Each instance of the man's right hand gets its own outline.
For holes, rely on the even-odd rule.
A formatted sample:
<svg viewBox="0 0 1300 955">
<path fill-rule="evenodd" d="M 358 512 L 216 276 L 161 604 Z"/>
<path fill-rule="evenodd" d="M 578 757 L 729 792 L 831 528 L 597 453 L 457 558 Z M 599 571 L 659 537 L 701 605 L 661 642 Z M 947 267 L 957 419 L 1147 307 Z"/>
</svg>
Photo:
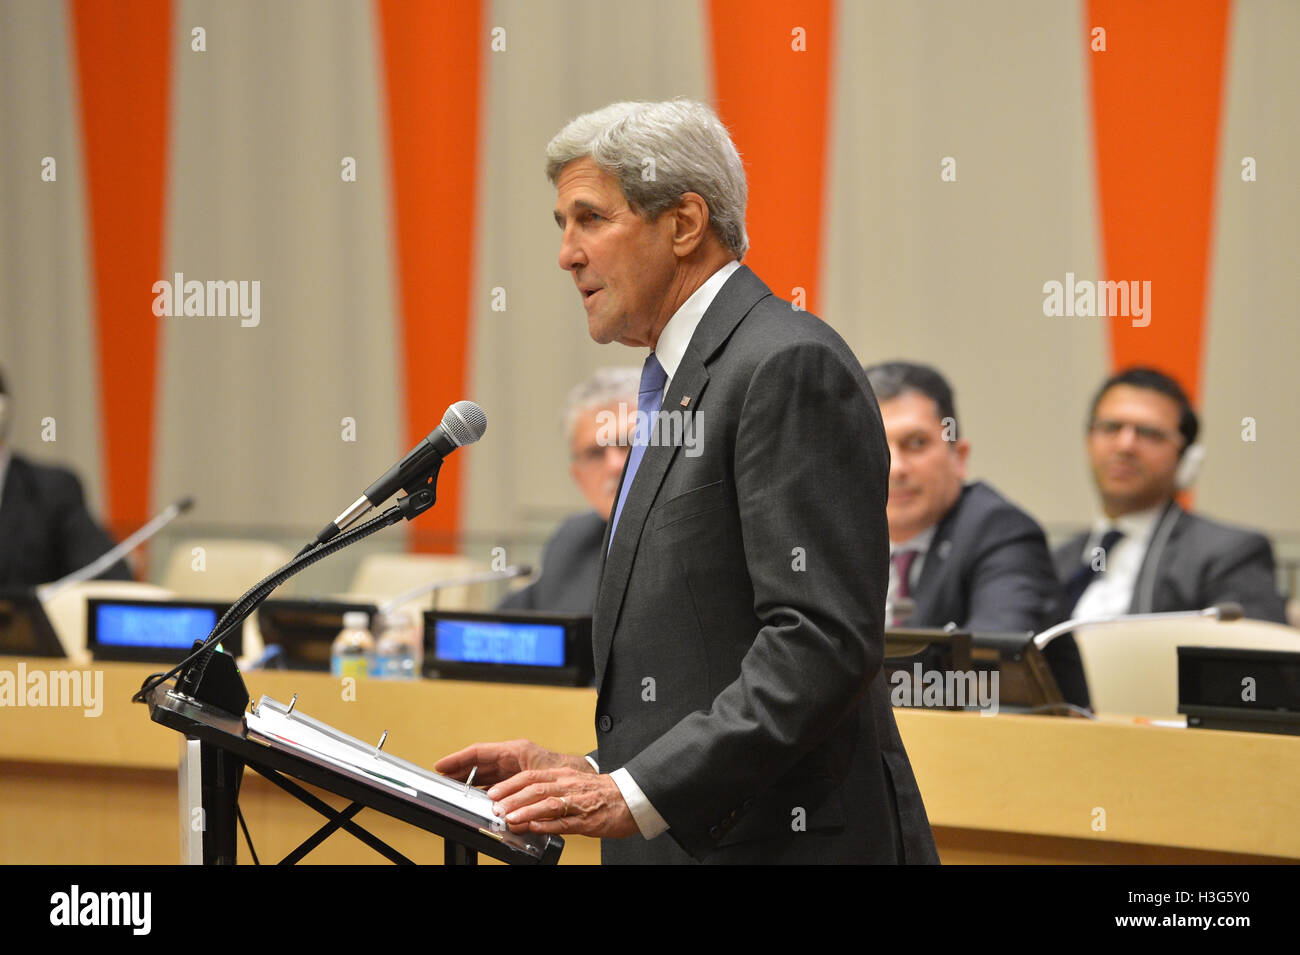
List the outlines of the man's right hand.
<svg viewBox="0 0 1300 955">
<path fill-rule="evenodd" d="M 526 770 L 569 768 L 581 772 L 596 773 L 585 757 L 558 753 L 545 749 L 526 739 L 508 741 L 475 744 L 440 759 L 434 766 L 435 771 L 462 781 L 466 780 L 471 770 L 477 765 L 474 781 L 475 785 L 491 786 Z"/>
</svg>

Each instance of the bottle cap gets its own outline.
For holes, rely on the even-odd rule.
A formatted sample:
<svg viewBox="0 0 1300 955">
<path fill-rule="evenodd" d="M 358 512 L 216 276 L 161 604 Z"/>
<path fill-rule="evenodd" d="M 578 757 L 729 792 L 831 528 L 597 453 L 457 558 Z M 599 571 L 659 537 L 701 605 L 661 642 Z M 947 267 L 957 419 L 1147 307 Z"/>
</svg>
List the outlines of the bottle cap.
<svg viewBox="0 0 1300 955">
<path fill-rule="evenodd" d="M 342 622 L 345 629 L 368 629 L 369 625 L 369 614 L 363 611 L 348 611 L 343 614 Z"/>
<path fill-rule="evenodd" d="M 405 629 L 412 626 L 412 619 L 410 614 L 405 611 L 391 611 L 382 615 L 382 629 Z"/>
</svg>

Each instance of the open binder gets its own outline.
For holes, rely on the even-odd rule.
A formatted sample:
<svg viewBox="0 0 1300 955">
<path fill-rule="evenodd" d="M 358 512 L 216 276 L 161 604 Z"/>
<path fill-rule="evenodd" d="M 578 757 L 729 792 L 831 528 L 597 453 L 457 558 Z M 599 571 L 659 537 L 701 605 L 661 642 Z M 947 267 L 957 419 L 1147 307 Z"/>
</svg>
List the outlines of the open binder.
<svg viewBox="0 0 1300 955">
<path fill-rule="evenodd" d="M 131 699 L 148 705 L 151 719 L 182 734 L 180 773 L 182 860 L 225 865 L 236 863 L 236 823 L 243 826 L 237 800 L 245 765 L 326 817 L 328 821 L 281 862 L 295 863 L 340 828 L 398 864 L 412 861 L 351 821 L 364 808 L 371 808 L 443 837 L 447 864 L 475 864 L 479 852 L 511 864 L 554 864 L 563 850 L 563 839 L 549 835 L 515 835 L 493 816 L 486 794 L 381 752 L 383 740 L 373 747 L 294 710 L 296 698 L 287 706 L 265 697 L 249 711 L 249 694 L 233 658 L 219 648 L 221 640 L 234 633 L 270 594 L 295 574 L 362 539 L 404 519 L 411 520 L 434 505 L 436 481 L 443 458 L 457 447 L 476 442 L 486 430 L 486 416 L 474 402 L 461 401 L 447 409 L 442 423 L 281 568 L 263 578 L 227 609 L 205 640 L 195 642 L 190 654 L 169 672 L 150 675 Z M 346 808 L 338 812 L 293 781 L 300 780 L 352 800 Z M 362 516 L 400 490 L 407 492 L 381 514 L 357 525 Z"/>
<path fill-rule="evenodd" d="M 329 820 L 280 862 L 293 865 L 340 828 L 397 864 L 413 862 L 351 820 L 364 808 L 373 809 L 444 838 L 446 864 L 475 864 L 479 852 L 510 864 L 556 864 L 564 846 L 559 836 L 511 833 L 493 813 L 486 793 L 384 752 L 282 703 L 265 696 L 247 713 L 238 715 L 177 691 L 171 683 L 153 688 L 148 701 L 151 720 L 183 734 L 181 777 L 182 794 L 181 825 L 185 835 L 194 809 L 201 804 L 203 823 L 190 859 L 208 864 L 232 864 L 236 861 L 238 793 L 245 765 L 319 812 Z M 351 800 L 344 810 L 335 810 L 293 780 L 297 779 Z"/>
</svg>

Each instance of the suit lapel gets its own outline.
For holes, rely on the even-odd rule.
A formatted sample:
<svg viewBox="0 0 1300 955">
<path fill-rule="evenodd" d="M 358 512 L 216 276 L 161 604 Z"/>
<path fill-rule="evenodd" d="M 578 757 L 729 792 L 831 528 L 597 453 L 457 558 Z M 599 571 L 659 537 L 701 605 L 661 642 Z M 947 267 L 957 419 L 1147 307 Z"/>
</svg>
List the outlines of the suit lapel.
<svg viewBox="0 0 1300 955">
<path fill-rule="evenodd" d="M 631 576 L 636 553 L 647 517 L 657 497 L 663 480 L 680 448 L 656 442 L 652 433 L 652 443 L 647 447 L 627 497 L 609 548 L 598 594 L 593 627 L 594 661 L 598 684 L 603 676 L 616 625 Z M 691 395 L 695 414 L 708 378 L 707 370 L 688 351 L 665 394 L 663 412 L 679 408 L 683 395 Z"/>
<path fill-rule="evenodd" d="M 1087 544 L 1091 537 L 1091 531 L 1085 531 L 1068 540 L 1066 544 L 1059 552 L 1061 558 L 1057 563 L 1057 572 L 1059 580 L 1063 583 L 1067 582 L 1071 576 L 1082 564 L 1087 563 Z"/>
<path fill-rule="evenodd" d="M 922 621 L 931 619 L 938 588 L 938 582 L 943 570 L 944 559 L 940 555 L 940 537 L 936 534 L 926 554 L 913 594 L 913 610 L 908 619 L 910 626 L 918 626 L 909 622 L 913 620 Z"/>
<path fill-rule="evenodd" d="M 0 581 L 17 577 L 17 567 L 10 566 L 20 558 L 17 550 L 29 537 L 22 525 L 32 522 L 28 519 L 34 516 L 27 471 L 24 462 L 11 453 L 0 496 L 0 540 L 11 541 L 11 546 L 0 550 Z M 35 555 L 27 554 L 28 559 Z"/>
<path fill-rule="evenodd" d="M 646 449 L 614 532 L 612 546 L 608 529 L 602 544 L 604 552 L 593 622 L 593 655 L 597 688 L 601 686 L 646 519 L 655 502 L 664 479 L 677 455 L 679 448 L 652 443 Z M 703 316 L 666 391 L 661 409 L 665 412 L 679 411 L 686 415 L 699 414 L 709 376 L 707 364 L 726 341 L 747 312 L 771 291 L 746 267 L 742 266 L 723 286 Z M 689 407 L 682 409 L 681 400 L 690 395 Z"/>
<path fill-rule="evenodd" d="M 1176 501 L 1172 500 L 1157 522 L 1134 585 L 1134 591 L 1130 602 L 1129 613 L 1152 613 L 1157 592 L 1174 553 L 1177 540 L 1184 528 L 1186 522 L 1182 519 L 1185 513 Z M 1165 532 L 1167 522 L 1173 523 Z M 1150 593 L 1150 599 L 1145 598 Z"/>
<path fill-rule="evenodd" d="M 967 491 L 964 487 L 957 500 L 938 525 L 929 545 L 913 595 L 914 607 L 910 620 L 934 620 L 941 587 L 941 583 L 953 545 L 951 539 L 956 518 L 964 501 Z M 943 621 L 939 627 L 948 621 Z"/>
</svg>

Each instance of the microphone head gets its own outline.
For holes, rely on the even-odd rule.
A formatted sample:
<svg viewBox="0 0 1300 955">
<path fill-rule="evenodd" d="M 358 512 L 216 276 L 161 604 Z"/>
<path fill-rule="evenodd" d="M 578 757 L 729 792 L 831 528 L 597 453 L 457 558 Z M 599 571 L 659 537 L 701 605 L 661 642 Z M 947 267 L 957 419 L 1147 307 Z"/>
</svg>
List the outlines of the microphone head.
<svg viewBox="0 0 1300 955">
<path fill-rule="evenodd" d="M 482 437 L 486 430 L 487 425 L 486 416 L 482 408 L 473 401 L 462 400 L 453 404 L 446 410 L 440 426 L 458 447 L 474 443 Z"/>
<path fill-rule="evenodd" d="M 1237 602 L 1226 601 L 1217 604 L 1212 608 L 1215 612 L 1217 619 L 1222 622 L 1229 622 L 1238 620 L 1243 618 L 1244 614 L 1244 608 Z"/>
<path fill-rule="evenodd" d="M 179 515 L 185 513 L 192 509 L 195 503 L 195 499 L 191 496 L 187 496 L 176 501 L 174 506 L 177 508 Z"/>
</svg>

